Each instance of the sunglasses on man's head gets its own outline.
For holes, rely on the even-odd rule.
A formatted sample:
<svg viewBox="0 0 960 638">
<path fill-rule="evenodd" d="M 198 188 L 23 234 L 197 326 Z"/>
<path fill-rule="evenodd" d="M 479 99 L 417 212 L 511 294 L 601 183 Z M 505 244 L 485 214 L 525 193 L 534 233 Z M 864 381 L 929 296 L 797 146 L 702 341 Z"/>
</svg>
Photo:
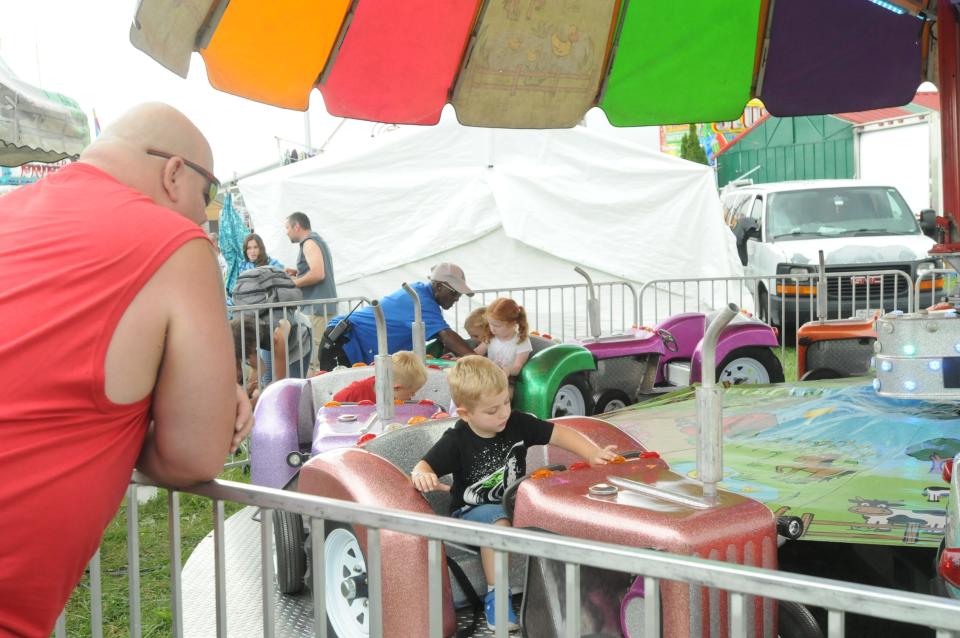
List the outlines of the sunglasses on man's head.
<svg viewBox="0 0 960 638">
<path fill-rule="evenodd" d="M 145 154 L 168 159 L 178 157 L 189 167 L 208 180 L 208 186 L 204 193 L 204 201 L 207 206 L 215 199 L 221 184 L 217 178 L 202 166 L 178 155 L 173 154 L 153 149 L 147 149 Z"/>
</svg>

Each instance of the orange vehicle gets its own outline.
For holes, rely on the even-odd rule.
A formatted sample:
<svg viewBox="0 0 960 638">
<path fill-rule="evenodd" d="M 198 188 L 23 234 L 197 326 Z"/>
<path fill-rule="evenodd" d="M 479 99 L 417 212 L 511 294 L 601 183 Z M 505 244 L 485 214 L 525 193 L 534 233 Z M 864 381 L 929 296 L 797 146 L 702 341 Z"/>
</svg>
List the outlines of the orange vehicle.
<svg viewBox="0 0 960 638">
<path fill-rule="evenodd" d="M 880 310 L 860 311 L 857 316 L 847 319 L 825 320 L 817 320 L 809 322 L 800 327 L 797 332 L 797 378 L 801 380 L 814 380 L 866 375 L 869 371 L 871 359 L 874 352 L 873 345 L 876 340 L 875 322 L 882 314 Z"/>
</svg>

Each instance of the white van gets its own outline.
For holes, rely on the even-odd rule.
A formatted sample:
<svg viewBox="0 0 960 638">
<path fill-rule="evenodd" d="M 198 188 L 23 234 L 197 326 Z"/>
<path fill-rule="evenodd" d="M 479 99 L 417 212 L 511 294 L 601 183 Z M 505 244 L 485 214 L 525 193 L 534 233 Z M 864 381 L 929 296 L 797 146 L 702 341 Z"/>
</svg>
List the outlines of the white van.
<svg viewBox="0 0 960 638">
<path fill-rule="evenodd" d="M 935 211 L 922 211 L 923 229 L 895 187 L 854 180 L 818 180 L 750 185 L 726 190 L 722 195 L 724 215 L 736 238 L 739 253 L 748 277 L 794 274 L 802 277 L 815 276 L 818 270 L 818 251 L 823 250 L 827 274 L 884 270 L 904 271 L 915 281 L 918 271 L 937 267 L 940 262 L 928 254 L 935 241 L 923 233 L 935 233 Z M 871 292 L 868 307 L 907 310 L 907 281 L 893 275 L 871 277 L 828 278 L 827 311 L 830 318 L 850 317 L 856 307 L 864 307 L 866 290 Z M 775 325 L 802 323 L 814 317 L 816 285 L 777 285 L 776 280 L 758 280 L 752 286 L 759 317 Z M 921 308 L 934 302 L 935 291 L 930 291 L 920 300 Z"/>
</svg>

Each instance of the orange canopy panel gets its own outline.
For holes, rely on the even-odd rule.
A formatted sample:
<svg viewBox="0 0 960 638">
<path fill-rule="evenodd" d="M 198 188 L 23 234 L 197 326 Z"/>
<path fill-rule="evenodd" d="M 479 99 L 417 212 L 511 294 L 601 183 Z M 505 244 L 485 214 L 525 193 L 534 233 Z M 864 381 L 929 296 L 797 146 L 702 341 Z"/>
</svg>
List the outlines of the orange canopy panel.
<svg viewBox="0 0 960 638">
<path fill-rule="evenodd" d="M 562 3 L 543 0 L 501 0 L 487 3 L 478 25 L 476 38 L 452 99 L 459 121 L 465 125 L 508 128 L 561 128 L 575 126 L 594 103 L 605 67 L 611 35 L 616 24 L 617 0 L 566 0 Z"/>
<path fill-rule="evenodd" d="M 208 46 L 200 51 L 206 64 L 209 81 L 217 89 L 269 104 L 291 109 L 306 110 L 309 102 L 309 93 L 324 67 L 340 31 L 350 0 L 270 0 L 269 5 L 261 0 L 232 0 L 227 6 Z"/>
<path fill-rule="evenodd" d="M 406 124 L 436 124 L 447 100 L 473 25 L 480 0 L 362 0 L 357 3 L 344 39 L 319 87 L 329 114 L 338 116 Z"/>
</svg>

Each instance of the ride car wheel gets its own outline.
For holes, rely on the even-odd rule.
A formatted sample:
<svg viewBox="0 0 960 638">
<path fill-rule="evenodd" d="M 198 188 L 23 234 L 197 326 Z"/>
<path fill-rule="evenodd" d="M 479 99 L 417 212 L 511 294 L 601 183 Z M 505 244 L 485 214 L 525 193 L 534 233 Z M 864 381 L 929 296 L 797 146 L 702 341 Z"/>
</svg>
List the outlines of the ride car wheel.
<svg viewBox="0 0 960 638">
<path fill-rule="evenodd" d="M 745 384 L 756 384 L 779 383 L 784 382 L 784 375 L 782 366 L 779 360 L 768 347 L 747 347 L 734 350 L 725 358 L 717 368 L 717 382 L 728 382 L 734 385 Z"/>
<path fill-rule="evenodd" d="M 551 418 L 566 416 L 585 416 L 593 414 L 594 406 L 589 382 L 580 374 L 574 374 L 566 377 L 561 383 L 554 398 L 551 410 Z"/>
<path fill-rule="evenodd" d="M 274 509 L 273 514 L 275 549 L 274 553 L 275 569 L 278 590 L 284 594 L 299 593 L 303 589 L 306 570 L 305 535 L 301 515 Z"/>
<path fill-rule="evenodd" d="M 778 637 L 783 638 L 823 638 L 823 632 L 813 615 L 804 605 L 789 601 L 778 601 Z"/>
<path fill-rule="evenodd" d="M 600 414 L 624 408 L 632 403 L 626 393 L 620 390 L 612 389 L 602 393 L 596 402 L 594 414 Z"/>
<path fill-rule="evenodd" d="M 325 597 L 329 634 L 338 638 L 359 638 L 369 636 L 370 632 L 369 611 L 369 601 L 367 591 L 367 568 L 360 544 L 352 527 L 340 524 L 328 525 L 324 546 L 324 563 Z"/>
</svg>

